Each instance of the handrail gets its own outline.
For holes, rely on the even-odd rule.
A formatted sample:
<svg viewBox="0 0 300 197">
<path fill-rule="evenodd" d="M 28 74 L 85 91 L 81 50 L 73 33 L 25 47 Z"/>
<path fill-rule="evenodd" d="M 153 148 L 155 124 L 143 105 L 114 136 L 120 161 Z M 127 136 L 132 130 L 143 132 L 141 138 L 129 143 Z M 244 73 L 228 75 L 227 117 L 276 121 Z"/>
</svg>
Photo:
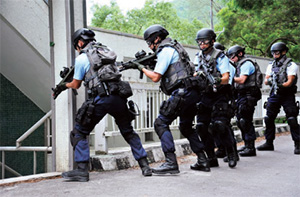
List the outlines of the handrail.
<svg viewBox="0 0 300 197">
<path fill-rule="evenodd" d="M 29 129 L 21 136 L 16 140 L 16 146 L 18 149 L 21 145 L 22 141 L 23 141 L 32 133 L 40 126 L 44 123 L 45 120 L 51 116 L 52 112 L 52 110 L 51 110 L 45 115 L 37 122 Z"/>
</svg>

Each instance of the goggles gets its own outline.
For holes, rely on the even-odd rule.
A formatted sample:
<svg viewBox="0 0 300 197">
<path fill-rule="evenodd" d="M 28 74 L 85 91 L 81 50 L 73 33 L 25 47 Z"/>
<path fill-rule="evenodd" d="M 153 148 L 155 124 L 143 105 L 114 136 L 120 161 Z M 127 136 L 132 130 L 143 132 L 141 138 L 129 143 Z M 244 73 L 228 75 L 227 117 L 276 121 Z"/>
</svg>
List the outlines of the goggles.
<svg viewBox="0 0 300 197">
<path fill-rule="evenodd" d="M 271 51 L 271 54 L 274 55 L 280 55 L 282 53 L 279 51 Z"/>
<path fill-rule="evenodd" d="M 209 44 L 210 42 L 210 40 L 208 39 L 199 39 L 195 41 L 200 45 L 203 44 Z"/>
</svg>

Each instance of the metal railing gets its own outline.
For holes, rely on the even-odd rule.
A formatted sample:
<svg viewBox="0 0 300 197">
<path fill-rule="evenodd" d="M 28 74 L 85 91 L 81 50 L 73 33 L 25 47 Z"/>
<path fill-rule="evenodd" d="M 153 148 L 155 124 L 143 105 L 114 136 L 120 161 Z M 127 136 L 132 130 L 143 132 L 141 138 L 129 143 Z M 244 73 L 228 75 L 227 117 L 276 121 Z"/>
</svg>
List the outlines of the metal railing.
<svg viewBox="0 0 300 197">
<path fill-rule="evenodd" d="M 132 124 L 136 132 L 140 134 L 145 133 L 154 132 L 154 126 L 153 124 L 156 117 L 158 116 L 160 103 L 169 97 L 165 95 L 159 91 L 159 85 L 152 83 L 143 83 L 135 82 L 131 84 L 133 91 L 133 96 L 128 99 L 136 102 L 140 109 L 140 116 L 138 116 L 136 120 L 134 120 Z M 107 116 L 102 123 L 101 127 L 100 127 L 102 131 L 100 132 L 95 131 L 91 133 L 91 149 L 94 149 L 97 154 L 97 152 L 104 153 L 108 153 L 108 144 L 107 142 L 109 138 L 119 136 L 120 133 L 116 124 L 111 116 L 107 115 Z M 263 94 L 262 99 L 258 103 L 255 110 L 254 117 L 254 123 L 255 121 L 259 122 L 259 127 L 264 127 L 263 118 L 267 111 L 263 107 L 268 97 L 268 91 L 262 90 Z M 173 130 L 178 128 L 179 124 L 179 118 L 175 119 L 169 127 Z M 277 117 L 282 117 L 285 115 L 282 109 Z M 102 138 L 102 144 L 97 143 L 97 138 Z M 232 124 L 235 124 L 235 118 L 232 119 Z"/>
<path fill-rule="evenodd" d="M 1 178 L 4 179 L 5 177 L 5 170 L 7 170 L 16 176 L 22 176 L 20 173 L 6 165 L 5 164 L 5 152 L 12 151 L 12 152 L 21 151 L 32 151 L 33 153 L 33 174 L 36 174 L 37 164 L 37 157 L 36 152 L 52 152 L 52 147 L 50 147 L 51 130 L 51 126 L 50 120 L 52 112 L 53 111 L 50 111 L 45 115 L 36 123 L 20 137 L 16 140 L 16 146 L 6 146 L 0 147 L 0 148 L 2 159 L 1 163 L 0 161 L 2 173 Z M 21 146 L 22 141 L 23 141 L 38 128 L 42 125 L 43 124 L 44 124 L 47 138 L 46 146 Z"/>
</svg>

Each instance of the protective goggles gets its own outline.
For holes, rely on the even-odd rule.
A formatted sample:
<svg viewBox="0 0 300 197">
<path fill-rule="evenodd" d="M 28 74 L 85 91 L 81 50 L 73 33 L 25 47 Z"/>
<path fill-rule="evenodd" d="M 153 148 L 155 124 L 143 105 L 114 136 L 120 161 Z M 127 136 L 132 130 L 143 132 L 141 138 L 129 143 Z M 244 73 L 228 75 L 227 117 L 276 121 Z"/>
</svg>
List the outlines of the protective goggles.
<svg viewBox="0 0 300 197">
<path fill-rule="evenodd" d="M 210 42 L 210 40 L 208 39 L 196 39 L 196 41 L 199 45 L 204 44 L 209 44 Z"/>
<path fill-rule="evenodd" d="M 279 51 L 271 51 L 271 54 L 274 55 L 280 55 L 282 53 Z"/>
</svg>

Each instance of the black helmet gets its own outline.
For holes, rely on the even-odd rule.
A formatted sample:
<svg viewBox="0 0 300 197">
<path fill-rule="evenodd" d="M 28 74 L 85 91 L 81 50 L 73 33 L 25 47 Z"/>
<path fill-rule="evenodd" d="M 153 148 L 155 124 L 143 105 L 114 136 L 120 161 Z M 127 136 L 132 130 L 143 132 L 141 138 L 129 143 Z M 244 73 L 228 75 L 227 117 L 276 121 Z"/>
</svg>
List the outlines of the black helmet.
<svg viewBox="0 0 300 197">
<path fill-rule="evenodd" d="M 163 39 L 169 35 L 168 31 L 162 26 L 158 24 L 154 24 L 156 25 L 152 25 L 147 28 L 144 32 L 144 40 L 154 39 L 156 39 L 152 37 L 156 36 L 160 36 Z"/>
<path fill-rule="evenodd" d="M 219 42 L 215 42 L 214 45 L 215 48 L 223 51 L 225 50 L 225 47 L 221 44 Z"/>
<path fill-rule="evenodd" d="M 95 33 L 93 31 L 86 28 L 81 28 L 74 32 L 73 36 L 72 37 L 73 41 L 73 45 L 75 50 L 79 40 L 82 39 L 88 41 L 90 41 L 95 40 L 94 35 L 95 37 Z"/>
<path fill-rule="evenodd" d="M 236 46 L 233 46 L 229 48 L 227 53 L 228 57 L 231 57 L 232 55 L 236 55 L 240 52 L 246 53 L 245 52 L 245 48 L 238 45 L 234 45 Z"/>
<path fill-rule="evenodd" d="M 289 49 L 284 42 L 276 42 L 278 43 L 274 43 L 271 47 L 271 52 L 274 51 L 282 51 L 280 52 L 284 51 L 288 52 Z"/>
<path fill-rule="evenodd" d="M 207 28 L 203 28 L 197 32 L 196 42 L 198 42 L 198 40 L 203 39 L 216 40 L 216 36 L 215 32 L 211 29 Z"/>
</svg>

